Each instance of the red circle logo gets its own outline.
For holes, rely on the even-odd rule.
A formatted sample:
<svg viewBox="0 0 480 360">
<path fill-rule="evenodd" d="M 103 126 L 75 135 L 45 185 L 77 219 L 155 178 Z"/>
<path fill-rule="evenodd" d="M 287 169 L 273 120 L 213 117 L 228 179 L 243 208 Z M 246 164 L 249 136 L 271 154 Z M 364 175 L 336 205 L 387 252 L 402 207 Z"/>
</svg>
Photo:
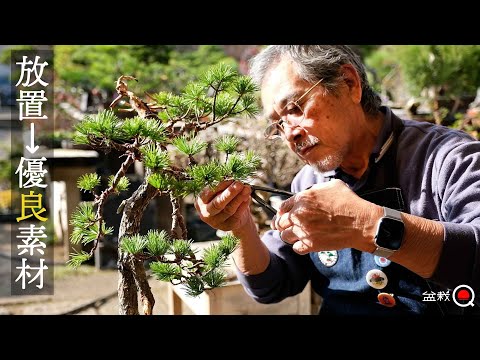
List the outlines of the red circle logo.
<svg viewBox="0 0 480 360">
<path fill-rule="evenodd" d="M 473 290 L 470 286 L 466 285 L 459 285 L 453 290 L 452 299 L 457 306 L 461 307 L 474 306 L 473 302 L 475 298 L 475 294 Z"/>
<path fill-rule="evenodd" d="M 470 294 L 466 289 L 461 289 L 463 290 L 458 291 L 457 296 L 458 300 L 461 300 L 466 301 L 470 300 L 471 295 Z"/>
</svg>

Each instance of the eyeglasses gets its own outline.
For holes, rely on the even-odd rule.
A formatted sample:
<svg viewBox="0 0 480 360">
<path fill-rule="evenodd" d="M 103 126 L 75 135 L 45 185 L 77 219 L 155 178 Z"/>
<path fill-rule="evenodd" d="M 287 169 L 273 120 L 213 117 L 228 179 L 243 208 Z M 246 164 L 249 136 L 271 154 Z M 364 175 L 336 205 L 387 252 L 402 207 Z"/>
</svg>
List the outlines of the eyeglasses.
<svg viewBox="0 0 480 360">
<path fill-rule="evenodd" d="M 304 112 L 300 105 L 301 101 L 319 84 L 323 81 L 323 77 L 304 92 L 296 101 L 291 101 L 286 104 L 279 113 L 281 117 L 279 120 L 272 123 L 266 128 L 264 132 L 264 136 L 266 139 L 273 140 L 279 138 L 281 138 L 284 131 L 285 124 L 291 127 L 299 126 L 304 118 Z M 281 114 L 285 112 L 287 113 L 283 116 Z"/>
</svg>

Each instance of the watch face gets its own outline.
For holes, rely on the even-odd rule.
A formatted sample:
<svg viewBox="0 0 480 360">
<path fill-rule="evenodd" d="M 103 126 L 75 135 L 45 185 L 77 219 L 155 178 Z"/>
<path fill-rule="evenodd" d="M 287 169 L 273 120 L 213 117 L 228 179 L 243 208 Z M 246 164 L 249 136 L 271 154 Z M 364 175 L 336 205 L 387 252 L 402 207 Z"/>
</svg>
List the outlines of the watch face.
<svg viewBox="0 0 480 360">
<path fill-rule="evenodd" d="M 394 219 L 388 218 L 382 218 L 379 223 L 375 242 L 377 246 L 393 250 L 398 250 L 401 246 L 404 234 L 404 226 L 403 222 Z"/>
</svg>

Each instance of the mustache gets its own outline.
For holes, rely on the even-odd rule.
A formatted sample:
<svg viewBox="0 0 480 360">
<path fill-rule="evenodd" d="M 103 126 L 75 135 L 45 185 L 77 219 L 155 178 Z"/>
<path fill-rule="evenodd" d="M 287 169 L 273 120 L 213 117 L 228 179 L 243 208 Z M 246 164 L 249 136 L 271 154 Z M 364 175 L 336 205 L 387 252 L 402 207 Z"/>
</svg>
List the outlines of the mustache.
<svg viewBox="0 0 480 360">
<path fill-rule="evenodd" d="M 319 139 L 318 138 L 313 136 L 309 136 L 305 141 L 301 142 L 295 144 L 295 152 L 298 153 L 302 151 L 304 149 L 315 145 L 319 143 Z"/>
</svg>

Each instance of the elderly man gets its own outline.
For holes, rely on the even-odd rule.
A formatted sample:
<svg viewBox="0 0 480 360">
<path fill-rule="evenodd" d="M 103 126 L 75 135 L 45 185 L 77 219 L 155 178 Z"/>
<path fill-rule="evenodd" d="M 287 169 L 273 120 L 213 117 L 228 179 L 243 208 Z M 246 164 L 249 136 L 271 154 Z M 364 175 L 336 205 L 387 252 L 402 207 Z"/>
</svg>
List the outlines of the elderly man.
<svg viewBox="0 0 480 360">
<path fill-rule="evenodd" d="M 346 46 L 269 46 L 252 59 L 251 75 L 260 86 L 263 107 L 270 124 L 265 132 L 266 139 L 281 138 L 306 164 L 291 183 L 294 196 L 284 202 L 272 222 L 272 229 L 260 238 L 249 210 L 250 187 L 238 182 L 223 182 L 213 192 L 205 189 L 195 202 L 202 219 L 213 227 L 231 232 L 241 239 L 234 256 L 239 278 L 248 293 L 260 303 L 273 303 L 301 292 L 310 279 L 314 289 L 324 298 L 320 314 L 356 314 L 381 315 L 463 313 L 473 310 L 474 292 L 480 289 L 480 143 L 465 133 L 435 125 L 399 119 L 390 109 L 381 105 L 380 99 L 368 84 L 365 69 L 358 56 Z"/>
</svg>

